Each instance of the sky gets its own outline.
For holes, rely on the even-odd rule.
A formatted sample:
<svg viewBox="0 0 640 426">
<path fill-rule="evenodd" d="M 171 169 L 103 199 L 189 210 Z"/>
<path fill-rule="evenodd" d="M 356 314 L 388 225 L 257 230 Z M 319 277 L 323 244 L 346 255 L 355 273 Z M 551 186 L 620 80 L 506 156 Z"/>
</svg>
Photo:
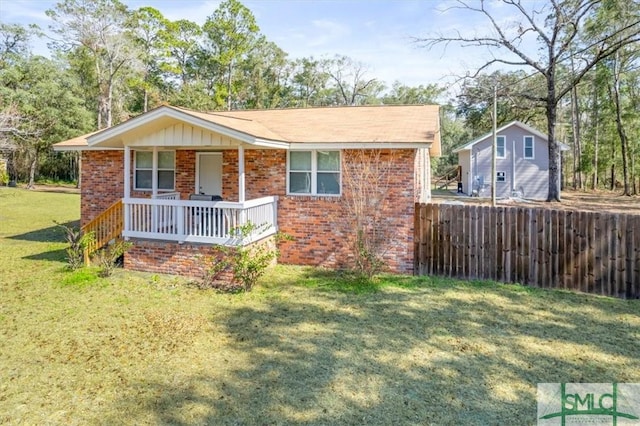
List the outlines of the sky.
<svg viewBox="0 0 640 426">
<path fill-rule="evenodd" d="M 261 33 L 289 54 L 290 59 L 312 56 L 317 59 L 345 55 L 365 65 L 368 71 L 366 76 L 384 81 L 388 85 L 397 80 L 409 86 L 436 84 L 446 85 L 456 80 L 458 76 L 481 65 L 489 53 L 481 48 L 438 47 L 431 50 L 421 46 L 413 40 L 449 31 L 476 32 L 484 26 L 479 16 L 451 9 L 453 0 L 240 0 L 253 13 L 260 28 Z M 220 0 L 124 0 L 131 10 L 144 6 L 153 6 L 170 20 L 187 19 L 202 25 L 208 16 L 212 15 L 219 4 Z M 0 0 L 0 21 L 6 23 L 37 24 L 45 30 L 51 22 L 44 11 L 54 7 L 56 2 L 47 0 Z M 46 54 L 46 41 L 34 43 L 35 53 Z M 508 16 L 499 14 L 500 18 L 508 21 Z"/>
</svg>

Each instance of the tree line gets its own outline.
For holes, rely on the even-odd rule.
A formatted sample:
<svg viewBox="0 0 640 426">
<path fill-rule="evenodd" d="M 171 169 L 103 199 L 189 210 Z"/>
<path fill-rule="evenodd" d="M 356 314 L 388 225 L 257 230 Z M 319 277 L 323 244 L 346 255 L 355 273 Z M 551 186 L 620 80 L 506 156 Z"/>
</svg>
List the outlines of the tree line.
<svg viewBox="0 0 640 426">
<path fill-rule="evenodd" d="M 77 179 L 77 163 L 73 153 L 51 154 L 51 144 L 94 130 L 109 127 L 165 103 L 196 110 L 258 109 L 350 105 L 441 103 L 442 107 L 442 139 L 444 156 L 436 162 L 436 175 L 457 162 L 451 149 L 491 130 L 492 92 L 498 90 L 498 126 L 517 119 L 550 134 L 555 156 L 559 156 L 555 141 L 570 145 L 556 171 L 565 186 L 581 189 L 618 188 L 627 195 L 640 192 L 640 131 L 639 4 L 622 0 L 556 0 L 529 7 L 529 3 L 518 0 L 501 0 L 520 14 L 521 20 L 506 27 L 496 19 L 485 0 L 459 1 L 453 6 L 485 16 L 492 33 L 467 39 L 458 33 L 437 35 L 420 41 L 426 46 L 455 42 L 477 48 L 507 49 L 516 59 L 495 57 L 462 80 L 454 97 L 448 87 L 436 83 L 409 87 L 398 80 L 389 84 L 374 77 L 367 65 L 347 56 L 290 58 L 288 54 L 262 34 L 254 14 L 238 0 L 223 0 L 201 26 L 188 20 L 170 21 L 152 6 L 130 9 L 118 0 L 63 0 L 45 13 L 52 19 L 47 33 L 50 58 L 32 53 L 32 40 L 45 35 L 39 27 L 0 23 L 0 149 L 9 159 L 11 177 L 33 184 L 36 178 Z M 540 57 L 531 56 L 520 48 L 522 41 L 533 33 Z M 517 71 L 490 68 L 497 63 L 519 66 Z M 430 54 L 427 49 L 415 54 Z"/>
</svg>

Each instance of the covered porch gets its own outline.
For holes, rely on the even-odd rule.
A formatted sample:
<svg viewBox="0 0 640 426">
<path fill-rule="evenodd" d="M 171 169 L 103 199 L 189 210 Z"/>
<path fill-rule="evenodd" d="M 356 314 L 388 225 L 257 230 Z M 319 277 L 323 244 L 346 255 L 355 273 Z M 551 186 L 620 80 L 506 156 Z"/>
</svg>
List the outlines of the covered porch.
<svg viewBox="0 0 640 426">
<path fill-rule="evenodd" d="M 175 150 L 179 148 L 155 145 L 151 147 L 131 145 L 124 145 L 124 170 L 123 223 L 122 236 L 127 239 L 134 238 L 176 241 L 180 242 L 214 244 L 235 246 L 248 244 L 276 233 L 278 228 L 277 219 L 277 196 L 267 196 L 246 200 L 245 163 L 245 151 L 241 142 L 223 148 L 237 150 L 237 200 L 230 201 L 222 198 L 222 164 L 216 167 L 199 159 L 221 151 L 199 150 L 196 154 L 196 165 L 175 163 L 174 174 L 185 174 L 185 170 L 195 170 L 196 176 L 191 176 L 193 190 L 184 192 L 162 190 L 159 171 L 161 163 L 158 159 L 160 150 Z M 140 185 L 132 182 L 138 174 L 131 154 L 137 150 L 151 155 L 150 190 L 140 197 L 140 191 L 134 190 Z M 178 189 L 179 185 L 175 184 L 173 189 Z M 212 186 L 210 180 L 214 181 Z"/>
<path fill-rule="evenodd" d="M 290 144 L 278 140 L 257 138 L 233 128 L 239 120 L 216 116 L 220 123 L 209 121 L 209 116 L 165 107 L 160 108 L 108 129 L 86 136 L 86 145 L 82 147 L 92 165 L 90 181 L 96 187 L 83 189 L 83 203 L 90 219 L 83 228 L 96 234 L 98 248 L 118 235 L 126 239 L 137 239 L 234 246 L 246 245 L 274 234 L 278 231 L 277 192 L 267 190 L 253 191 L 247 196 L 245 150 L 284 154 Z"/>
<path fill-rule="evenodd" d="M 277 196 L 264 197 L 242 202 L 210 201 L 181 200 L 177 194 L 171 193 L 149 199 L 141 198 L 126 198 L 122 200 L 124 211 L 122 237 L 127 238 L 137 238 L 176 241 L 180 243 L 202 243 L 235 246 L 248 244 L 277 233 Z"/>
</svg>

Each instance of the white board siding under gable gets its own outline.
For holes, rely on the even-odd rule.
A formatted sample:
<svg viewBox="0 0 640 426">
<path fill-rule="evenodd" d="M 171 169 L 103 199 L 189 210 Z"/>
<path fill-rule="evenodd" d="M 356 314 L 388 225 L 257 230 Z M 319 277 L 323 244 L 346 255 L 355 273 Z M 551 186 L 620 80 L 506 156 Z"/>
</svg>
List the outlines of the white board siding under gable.
<svg viewBox="0 0 640 426">
<path fill-rule="evenodd" d="M 162 147 L 209 147 L 213 146 L 218 147 L 237 147 L 240 142 L 227 136 L 190 125 L 186 123 L 177 123 L 152 132 L 140 135 L 129 141 L 128 145 L 134 147 L 151 147 L 155 146 Z"/>
</svg>

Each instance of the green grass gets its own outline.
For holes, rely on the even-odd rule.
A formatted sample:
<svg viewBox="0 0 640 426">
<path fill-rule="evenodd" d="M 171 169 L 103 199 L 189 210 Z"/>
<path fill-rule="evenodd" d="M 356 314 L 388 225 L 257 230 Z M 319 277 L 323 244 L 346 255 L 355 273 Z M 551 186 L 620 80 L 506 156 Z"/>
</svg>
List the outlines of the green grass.
<svg viewBox="0 0 640 426">
<path fill-rule="evenodd" d="M 73 223 L 79 218 L 79 197 L 73 194 L 39 193 L 0 187 L 0 424 L 328 424 L 535 424 L 537 382 L 640 382 L 640 302 L 490 283 L 476 283 L 426 277 L 384 276 L 366 285 L 349 276 L 311 268 L 279 266 L 268 273 L 251 294 L 226 295 L 196 288 L 183 278 L 118 270 L 110 278 L 99 278 L 93 270 L 65 271 L 63 234 L 52 222 Z"/>
</svg>

